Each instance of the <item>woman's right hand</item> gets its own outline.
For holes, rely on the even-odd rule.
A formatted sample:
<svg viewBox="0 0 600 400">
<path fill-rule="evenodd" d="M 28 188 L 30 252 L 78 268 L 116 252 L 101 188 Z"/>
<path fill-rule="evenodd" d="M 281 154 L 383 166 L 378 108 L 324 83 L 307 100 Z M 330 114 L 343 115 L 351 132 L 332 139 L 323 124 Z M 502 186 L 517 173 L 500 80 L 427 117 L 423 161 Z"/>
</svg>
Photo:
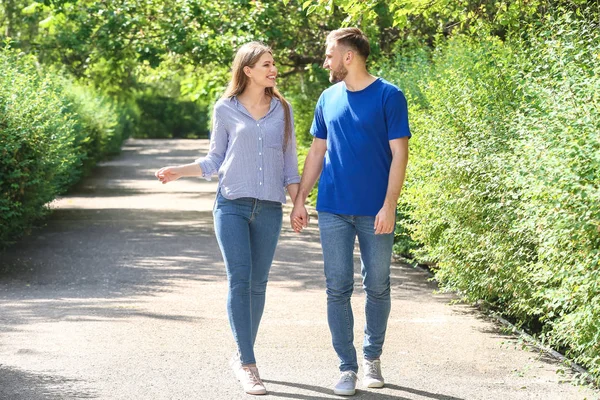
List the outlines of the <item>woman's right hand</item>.
<svg viewBox="0 0 600 400">
<path fill-rule="evenodd" d="M 159 181 L 165 184 L 169 182 L 174 181 L 182 177 L 179 167 L 175 166 L 169 166 L 159 169 L 155 174 Z"/>
</svg>

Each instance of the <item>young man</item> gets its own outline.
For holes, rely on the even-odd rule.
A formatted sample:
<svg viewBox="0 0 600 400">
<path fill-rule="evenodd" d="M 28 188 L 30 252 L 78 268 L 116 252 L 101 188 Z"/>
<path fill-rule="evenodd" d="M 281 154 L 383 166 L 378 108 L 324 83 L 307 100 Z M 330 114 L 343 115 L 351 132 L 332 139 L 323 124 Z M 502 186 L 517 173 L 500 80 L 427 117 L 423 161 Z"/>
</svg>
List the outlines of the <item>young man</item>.
<svg viewBox="0 0 600 400">
<path fill-rule="evenodd" d="M 391 303 L 390 296 L 390 265 L 393 244 L 397 201 L 404 181 L 408 157 L 408 139 L 410 135 L 405 97 L 397 87 L 380 78 L 370 75 L 365 65 L 370 52 L 369 41 L 360 29 L 354 28 L 343 28 L 331 32 L 328 37 L 324 67 L 330 71 L 330 81 L 335 84 L 322 93 L 317 104 L 311 130 L 314 139 L 305 162 L 304 171 L 290 220 L 294 231 L 299 232 L 308 224 L 308 214 L 304 205 L 306 198 L 320 175 L 317 207 L 327 289 L 327 315 L 334 348 L 340 360 L 341 375 L 333 393 L 340 395 L 355 395 L 358 367 L 356 351 L 353 342 L 353 316 L 350 302 L 354 281 L 353 251 L 356 235 L 360 246 L 363 286 L 366 293 L 366 320 L 363 348 L 363 384 L 367 387 L 381 387 L 385 384 L 381 372 L 380 361 Z"/>
</svg>

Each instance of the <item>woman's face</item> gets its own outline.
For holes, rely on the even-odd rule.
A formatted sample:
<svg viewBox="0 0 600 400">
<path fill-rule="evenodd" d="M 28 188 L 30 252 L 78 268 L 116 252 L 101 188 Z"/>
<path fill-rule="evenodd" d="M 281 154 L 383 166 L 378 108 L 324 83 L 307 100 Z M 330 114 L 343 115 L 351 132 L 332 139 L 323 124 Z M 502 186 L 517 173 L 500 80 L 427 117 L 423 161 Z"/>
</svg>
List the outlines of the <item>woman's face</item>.
<svg viewBox="0 0 600 400">
<path fill-rule="evenodd" d="M 248 67 L 245 68 L 245 72 L 253 83 L 259 86 L 264 87 L 274 87 L 276 84 L 277 69 L 273 58 L 271 54 L 267 52 L 262 55 L 259 59 L 257 63 L 252 68 Z"/>
</svg>

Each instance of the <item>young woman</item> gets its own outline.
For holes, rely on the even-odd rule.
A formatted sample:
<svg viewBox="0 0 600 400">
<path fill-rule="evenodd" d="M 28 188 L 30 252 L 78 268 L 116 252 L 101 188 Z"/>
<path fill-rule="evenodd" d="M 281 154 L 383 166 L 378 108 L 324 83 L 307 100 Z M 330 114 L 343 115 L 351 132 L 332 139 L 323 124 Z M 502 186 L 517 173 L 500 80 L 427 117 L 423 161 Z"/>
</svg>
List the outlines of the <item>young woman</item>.
<svg viewBox="0 0 600 400">
<path fill-rule="evenodd" d="M 266 390 L 258 371 L 253 349 L 265 302 L 265 294 L 268 276 L 282 224 L 282 205 L 285 201 L 285 187 L 293 202 L 296 196 L 299 182 L 296 147 L 291 107 L 275 87 L 277 72 L 271 49 L 261 43 L 251 42 L 241 47 L 236 54 L 232 67 L 232 78 L 224 95 L 214 106 L 210 148 L 208 155 L 191 164 L 165 167 L 156 172 L 156 176 L 163 184 L 187 176 L 200 176 L 209 179 L 213 173 L 218 172 L 219 184 L 213 213 L 215 232 L 226 266 L 228 281 L 227 313 L 238 351 L 231 364 L 246 393 L 253 394 L 265 394 Z"/>
</svg>

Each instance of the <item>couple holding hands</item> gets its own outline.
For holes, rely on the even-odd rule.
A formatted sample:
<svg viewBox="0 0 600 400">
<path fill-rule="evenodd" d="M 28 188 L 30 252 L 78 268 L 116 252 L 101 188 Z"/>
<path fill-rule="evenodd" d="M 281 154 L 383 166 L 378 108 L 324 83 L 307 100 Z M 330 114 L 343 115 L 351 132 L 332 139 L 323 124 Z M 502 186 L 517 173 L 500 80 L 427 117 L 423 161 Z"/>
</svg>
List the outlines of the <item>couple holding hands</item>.
<svg viewBox="0 0 600 400">
<path fill-rule="evenodd" d="M 319 178 L 317 209 L 326 281 L 327 315 L 333 346 L 340 360 L 340 378 L 332 390 L 339 395 L 354 395 L 356 389 L 358 366 L 356 350 L 353 344 L 353 316 L 350 302 L 354 284 L 353 251 L 357 235 L 360 247 L 361 269 L 366 297 L 363 354 L 363 385 L 371 388 L 384 386 L 380 359 L 391 305 L 390 290 L 390 267 L 394 235 L 397 201 L 404 181 L 408 157 L 409 128 L 406 99 L 399 89 L 385 80 L 368 74 L 366 63 L 370 50 L 368 38 L 358 28 L 343 28 L 331 32 L 327 37 L 324 67 L 330 71 L 331 86 L 322 93 L 317 103 L 310 131 L 314 138 L 305 162 L 302 178 L 299 177 L 292 109 L 276 88 L 277 71 L 271 48 L 253 41 L 237 50 L 232 67 L 232 77 L 224 95 L 214 107 L 210 147 L 208 155 L 190 164 L 160 168 L 155 175 L 163 184 L 187 176 L 201 176 L 208 179 L 216 172 L 220 178 L 213 212 L 215 232 L 225 263 L 228 281 L 227 313 L 238 351 L 230 362 L 246 393 L 258 395 L 267 393 L 257 368 L 253 349 L 265 303 L 265 295 L 269 272 L 282 225 L 282 205 L 286 199 L 286 188 L 294 205 L 289 222 L 296 233 L 308 225 L 308 214 L 304 204 L 311 189 Z"/>
</svg>

